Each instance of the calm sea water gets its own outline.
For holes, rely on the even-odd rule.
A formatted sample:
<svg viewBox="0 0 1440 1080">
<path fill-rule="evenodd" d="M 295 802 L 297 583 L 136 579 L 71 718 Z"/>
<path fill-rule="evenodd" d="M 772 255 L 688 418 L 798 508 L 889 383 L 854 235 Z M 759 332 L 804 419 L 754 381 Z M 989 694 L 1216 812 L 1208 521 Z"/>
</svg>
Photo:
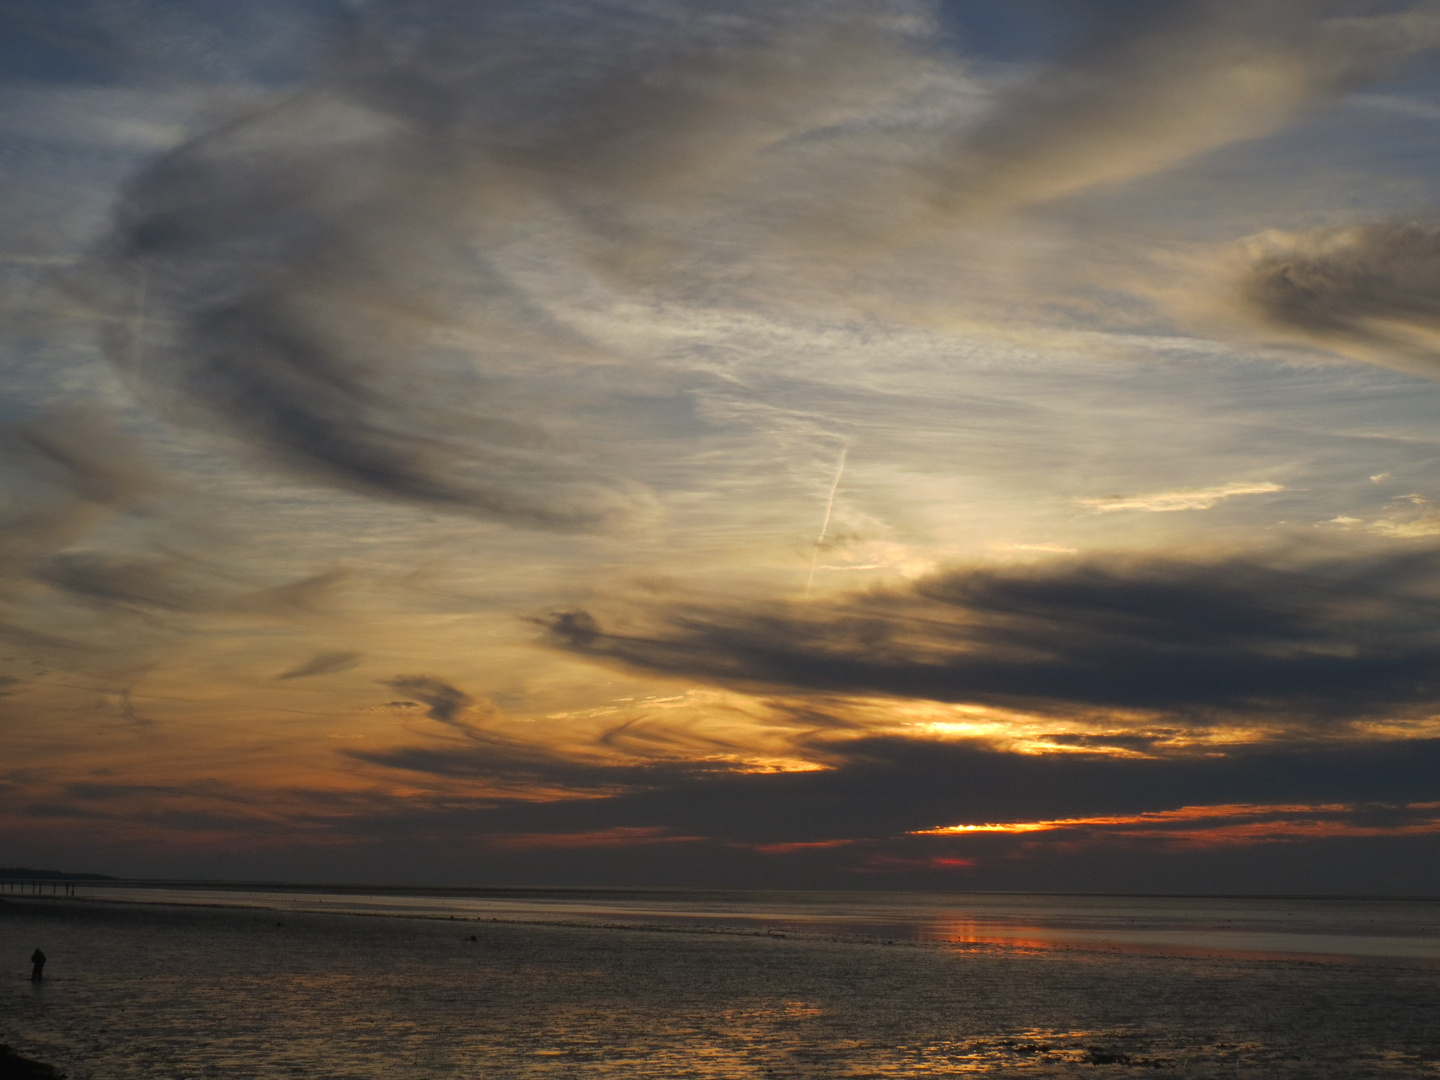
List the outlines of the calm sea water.
<svg viewBox="0 0 1440 1080">
<path fill-rule="evenodd" d="M 1325 1078 L 1440 1076 L 1440 906 L 1432 902 L 801 894 L 550 892 L 383 894 L 334 891 L 98 891 L 89 898 L 49 901 L 7 897 L 0 910 L 0 1039 L 79 1078 L 325 1077 L 400 1080 L 459 1077 L 734 1078 L 922 1077 L 1011 1072 L 1035 1077 L 1122 1076 Z M 44 984 L 30 986 L 26 958 L 37 944 L 51 957 Z"/>
</svg>

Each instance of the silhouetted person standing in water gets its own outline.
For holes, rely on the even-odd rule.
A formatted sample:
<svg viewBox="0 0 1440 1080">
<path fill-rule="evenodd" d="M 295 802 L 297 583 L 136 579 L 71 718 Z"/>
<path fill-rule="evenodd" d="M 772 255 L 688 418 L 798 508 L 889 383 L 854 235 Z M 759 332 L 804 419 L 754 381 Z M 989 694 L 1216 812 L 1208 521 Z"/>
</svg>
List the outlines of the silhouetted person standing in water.
<svg viewBox="0 0 1440 1080">
<path fill-rule="evenodd" d="M 32 966 L 31 982 L 40 982 L 43 978 L 43 970 L 46 963 L 46 955 L 37 947 L 31 956 Z"/>
</svg>

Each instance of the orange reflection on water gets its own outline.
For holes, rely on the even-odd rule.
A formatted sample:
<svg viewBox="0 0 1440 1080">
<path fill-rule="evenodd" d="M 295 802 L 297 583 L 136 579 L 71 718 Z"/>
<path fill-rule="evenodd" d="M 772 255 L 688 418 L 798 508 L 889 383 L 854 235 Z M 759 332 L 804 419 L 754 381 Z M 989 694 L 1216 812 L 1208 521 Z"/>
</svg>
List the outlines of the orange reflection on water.
<svg viewBox="0 0 1440 1080">
<path fill-rule="evenodd" d="M 1057 940 L 1040 927 L 1022 926 L 1006 927 L 967 917 L 955 917 L 936 920 L 920 928 L 916 936 L 919 941 L 961 944 L 1000 945 L 1021 949 L 1044 951 L 1057 947 Z"/>
</svg>

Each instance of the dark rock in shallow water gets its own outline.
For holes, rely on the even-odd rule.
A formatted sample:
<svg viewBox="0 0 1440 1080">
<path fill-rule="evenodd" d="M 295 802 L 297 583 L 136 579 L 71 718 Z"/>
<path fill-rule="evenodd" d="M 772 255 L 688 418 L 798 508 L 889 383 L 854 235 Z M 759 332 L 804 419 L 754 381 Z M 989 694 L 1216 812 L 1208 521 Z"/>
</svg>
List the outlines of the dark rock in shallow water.
<svg viewBox="0 0 1440 1080">
<path fill-rule="evenodd" d="M 64 1080 L 64 1075 L 51 1066 L 22 1057 L 5 1044 L 0 1044 L 0 1080 Z"/>
</svg>

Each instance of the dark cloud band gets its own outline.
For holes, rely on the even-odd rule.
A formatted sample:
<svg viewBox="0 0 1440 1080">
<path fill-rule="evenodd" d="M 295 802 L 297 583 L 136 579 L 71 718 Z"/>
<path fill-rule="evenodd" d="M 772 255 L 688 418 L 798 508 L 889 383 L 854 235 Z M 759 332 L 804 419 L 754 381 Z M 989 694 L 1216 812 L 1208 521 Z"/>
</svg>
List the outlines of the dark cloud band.
<svg viewBox="0 0 1440 1080">
<path fill-rule="evenodd" d="M 559 613 L 546 620 L 548 638 L 556 647 L 645 671 L 751 687 L 1013 706 L 1048 711 L 1119 709 L 1153 711 L 1218 722 L 1228 715 L 1262 716 L 1273 722 L 1327 722 L 1402 713 L 1440 701 L 1440 552 L 1430 547 L 1409 552 L 1307 558 L 1281 554 L 1200 561 L 1112 558 L 1049 563 L 1036 568 L 955 570 L 900 588 L 857 594 L 833 603 L 740 606 L 679 604 L 630 616 L 641 630 L 610 630 L 585 610 Z"/>
</svg>

